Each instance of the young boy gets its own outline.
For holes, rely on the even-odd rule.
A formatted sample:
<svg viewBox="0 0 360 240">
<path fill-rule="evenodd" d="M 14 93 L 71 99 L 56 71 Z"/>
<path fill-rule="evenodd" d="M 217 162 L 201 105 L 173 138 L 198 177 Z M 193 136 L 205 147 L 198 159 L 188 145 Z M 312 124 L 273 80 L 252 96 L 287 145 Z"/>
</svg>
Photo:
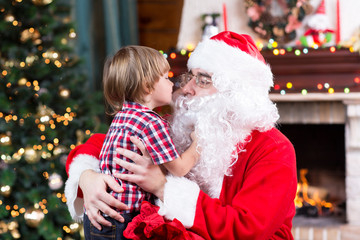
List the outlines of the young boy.
<svg viewBox="0 0 360 240">
<path fill-rule="evenodd" d="M 176 150 L 169 133 L 168 123 L 152 110 L 157 107 L 169 104 L 172 98 L 172 91 L 173 83 L 168 79 L 169 64 L 162 54 L 152 48 L 141 46 L 128 46 L 120 49 L 114 56 L 106 62 L 103 75 L 104 96 L 111 109 L 110 113 L 114 118 L 107 133 L 100 155 L 100 172 L 113 176 L 113 172 L 127 173 L 127 170 L 123 169 L 113 161 L 115 157 L 125 160 L 130 161 L 116 152 L 116 148 L 121 147 L 134 151 L 138 151 L 136 147 L 130 140 L 131 135 L 139 138 L 144 144 L 152 159 L 154 164 L 163 165 L 172 175 L 181 176 L 187 174 L 194 165 L 198 157 L 196 150 L 196 142 L 192 143 L 188 149 L 180 156 Z M 128 205 L 129 210 L 121 212 L 126 222 L 121 223 L 107 216 L 105 218 L 113 224 L 112 228 L 104 227 L 100 231 L 91 225 L 85 213 L 84 217 L 85 237 L 99 239 L 106 235 L 114 236 L 114 239 L 124 239 L 123 232 L 127 224 L 139 212 L 141 204 L 144 200 L 151 201 L 151 194 L 147 193 L 136 185 L 115 178 L 124 189 L 123 193 L 109 192 L 118 200 Z"/>
</svg>

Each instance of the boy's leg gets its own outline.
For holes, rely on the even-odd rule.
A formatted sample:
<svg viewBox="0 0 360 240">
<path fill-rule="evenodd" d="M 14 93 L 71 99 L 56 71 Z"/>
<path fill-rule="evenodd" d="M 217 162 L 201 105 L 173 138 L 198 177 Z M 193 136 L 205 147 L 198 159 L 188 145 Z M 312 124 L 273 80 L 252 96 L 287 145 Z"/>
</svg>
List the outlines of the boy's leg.
<svg viewBox="0 0 360 240">
<path fill-rule="evenodd" d="M 121 215 L 124 217 L 125 221 L 124 223 L 119 222 L 116 220 L 109 217 L 105 217 L 105 219 L 111 222 L 112 226 L 111 227 L 103 226 L 102 225 L 102 230 L 100 231 L 92 225 L 86 214 L 84 214 L 84 231 L 85 239 L 88 240 L 106 240 L 111 239 L 122 240 L 126 240 L 123 235 L 123 231 L 124 231 L 127 225 L 138 213 L 126 213 Z"/>
</svg>

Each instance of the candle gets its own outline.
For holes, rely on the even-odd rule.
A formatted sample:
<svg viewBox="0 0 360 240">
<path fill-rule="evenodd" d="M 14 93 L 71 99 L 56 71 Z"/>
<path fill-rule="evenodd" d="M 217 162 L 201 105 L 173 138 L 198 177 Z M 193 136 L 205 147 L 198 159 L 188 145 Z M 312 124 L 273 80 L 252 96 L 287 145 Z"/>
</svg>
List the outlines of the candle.
<svg viewBox="0 0 360 240">
<path fill-rule="evenodd" d="M 226 5 L 227 4 L 223 3 L 223 19 L 224 25 L 224 29 L 226 32 L 228 28 L 227 27 L 227 14 Z"/>
<path fill-rule="evenodd" d="M 340 0 L 337 0 L 336 5 L 336 44 L 340 44 L 339 43 L 341 39 L 340 38 Z"/>
</svg>

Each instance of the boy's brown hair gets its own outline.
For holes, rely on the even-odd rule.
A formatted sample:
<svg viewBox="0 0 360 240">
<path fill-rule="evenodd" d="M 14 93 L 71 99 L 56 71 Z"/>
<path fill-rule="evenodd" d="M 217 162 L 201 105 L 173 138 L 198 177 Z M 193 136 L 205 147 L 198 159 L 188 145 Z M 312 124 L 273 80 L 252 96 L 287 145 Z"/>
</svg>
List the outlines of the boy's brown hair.
<svg viewBox="0 0 360 240">
<path fill-rule="evenodd" d="M 132 101 L 140 103 L 144 103 L 144 97 L 154 89 L 154 85 L 160 78 L 163 75 L 170 70 L 169 64 L 165 57 L 158 51 L 152 48 L 143 46 L 136 46 L 132 45 L 121 48 L 113 57 L 108 59 L 104 65 L 103 78 L 103 86 L 105 99 L 110 108 L 108 114 L 113 115 L 122 109 L 123 104 L 125 100 Z"/>
</svg>

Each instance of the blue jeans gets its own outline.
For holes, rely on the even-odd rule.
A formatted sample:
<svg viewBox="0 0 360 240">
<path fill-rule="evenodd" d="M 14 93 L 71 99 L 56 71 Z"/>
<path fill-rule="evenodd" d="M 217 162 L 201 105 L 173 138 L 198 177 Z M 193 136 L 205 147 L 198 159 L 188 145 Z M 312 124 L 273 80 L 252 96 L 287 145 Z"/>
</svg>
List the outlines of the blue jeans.
<svg viewBox="0 0 360 240">
<path fill-rule="evenodd" d="M 107 240 L 111 239 L 116 240 L 126 240 L 126 239 L 123 235 L 123 231 L 126 229 L 127 225 L 138 213 L 138 212 L 134 213 L 127 213 L 121 214 L 124 218 L 125 219 L 124 223 L 122 223 L 110 217 L 104 217 L 106 220 L 112 223 L 111 227 L 106 226 L 102 226 L 102 230 L 100 231 L 91 223 L 87 215 L 88 214 L 84 214 L 84 229 L 85 239 L 88 240 Z"/>
</svg>

